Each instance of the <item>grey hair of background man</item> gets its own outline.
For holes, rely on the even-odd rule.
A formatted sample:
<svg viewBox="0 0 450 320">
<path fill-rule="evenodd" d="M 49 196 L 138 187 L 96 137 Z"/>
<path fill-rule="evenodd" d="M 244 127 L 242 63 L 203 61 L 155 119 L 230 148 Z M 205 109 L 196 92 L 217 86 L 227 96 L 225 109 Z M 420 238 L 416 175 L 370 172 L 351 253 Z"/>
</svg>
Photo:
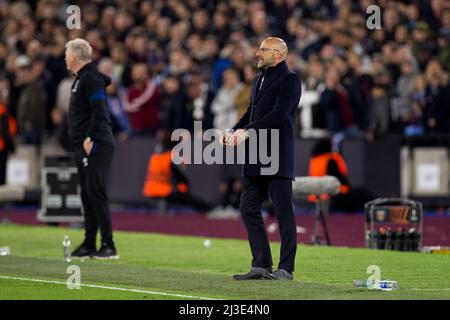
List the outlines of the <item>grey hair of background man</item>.
<svg viewBox="0 0 450 320">
<path fill-rule="evenodd" d="M 90 62 L 91 60 L 92 52 L 92 48 L 90 44 L 86 40 L 78 38 L 77 38 L 70 41 L 66 44 L 66 49 L 69 51 L 82 62 Z"/>
</svg>

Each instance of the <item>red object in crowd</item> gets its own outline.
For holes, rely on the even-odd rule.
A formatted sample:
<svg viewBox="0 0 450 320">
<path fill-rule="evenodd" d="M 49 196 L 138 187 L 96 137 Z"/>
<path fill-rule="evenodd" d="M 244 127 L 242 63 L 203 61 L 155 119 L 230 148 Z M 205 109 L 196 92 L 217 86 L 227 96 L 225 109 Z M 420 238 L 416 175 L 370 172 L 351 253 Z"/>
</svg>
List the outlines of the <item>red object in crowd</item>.
<svg viewBox="0 0 450 320">
<path fill-rule="evenodd" d="M 130 86 L 128 93 L 128 103 L 125 108 L 133 129 L 136 132 L 147 131 L 153 129 L 155 130 L 159 128 L 160 95 L 158 87 L 154 81 L 150 81 L 140 89 L 133 85 Z"/>
</svg>

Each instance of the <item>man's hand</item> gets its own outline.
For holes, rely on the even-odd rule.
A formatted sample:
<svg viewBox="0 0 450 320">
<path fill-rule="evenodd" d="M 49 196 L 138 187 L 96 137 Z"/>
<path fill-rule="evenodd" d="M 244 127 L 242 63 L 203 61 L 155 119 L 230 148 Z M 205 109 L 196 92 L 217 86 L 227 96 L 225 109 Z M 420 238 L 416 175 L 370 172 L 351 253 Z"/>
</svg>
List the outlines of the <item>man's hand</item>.
<svg viewBox="0 0 450 320">
<path fill-rule="evenodd" d="M 228 145 L 233 146 L 239 145 L 239 144 L 247 139 L 248 135 L 245 129 L 237 129 L 228 141 Z"/>
<path fill-rule="evenodd" d="M 83 147 L 87 155 L 89 155 L 91 153 L 93 146 L 93 142 L 90 137 L 88 137 L 84 140 L 83 145 Z"/>
<path fill-rule="evenodd" d="M 224 134 L 223 132 L 220 138 L 220 143 L 223 145 L 228 145 L 228 142 L 232 136 L 233 135 L 231 131 L 227 130 Z"/>
<path fill-rule="evenodd" d="M 435 118 L 432 118 L 428 119 L 428 126 L 432 128 L 434 128 L 436 126 L 436 122 Z"/>
</svg>

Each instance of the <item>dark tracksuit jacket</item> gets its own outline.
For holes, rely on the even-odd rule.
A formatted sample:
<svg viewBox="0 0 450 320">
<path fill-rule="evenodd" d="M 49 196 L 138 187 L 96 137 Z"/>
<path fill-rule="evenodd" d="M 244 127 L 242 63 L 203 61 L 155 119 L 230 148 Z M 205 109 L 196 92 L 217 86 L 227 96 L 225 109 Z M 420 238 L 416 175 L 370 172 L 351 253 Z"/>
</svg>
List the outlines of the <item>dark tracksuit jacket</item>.
<svg viewBox="0 0 450 320">
<path fill-rule="evenodd" d="M 74 150 L 78 171 L 80 187 L 85 219 L 85 239 L 87 245 L 94 246 L 98 229 L 100 230 L 103 245 L 110 245 L 114 246 L 112 236 L 111 216 L 110 214 L 106 189 L 110 166 L 114 150 L 115 143 L 108 111 L 106 88 L 111 82 L 110 78 L 98 71 L 94 64 L 88 63 L 79 71 L 71 89 L 71 93 L 68 118 L 69 137 Z M 94 143 L 91 153 L 87 155 L 83 147 L 83 142 L 89 136 Z"/>
</svg>

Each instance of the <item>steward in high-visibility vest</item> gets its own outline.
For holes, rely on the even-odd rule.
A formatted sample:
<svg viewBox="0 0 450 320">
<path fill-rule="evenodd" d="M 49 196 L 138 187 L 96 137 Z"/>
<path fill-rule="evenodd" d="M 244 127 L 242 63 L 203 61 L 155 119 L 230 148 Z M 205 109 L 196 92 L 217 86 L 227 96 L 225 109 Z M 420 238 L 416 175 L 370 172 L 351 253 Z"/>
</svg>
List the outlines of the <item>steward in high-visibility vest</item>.
<svg viewBox="0 0 450 320">
<path fill-rule="evenodd" d="M 187 179 L 181 174 L 176 166 L 172 164 L 171 157 L 171 150 L 170 150 L 159 153 L 152 154 L 149 160 L 147 168 L 147 175 L 143 190 L 143 195 L 147 197 L 164 198 L 168 197 L 175 192 L 184 193 L 188 191 Z M 176 191 L 174 189 L 176 185 Z"/>
<path fill-rule="evenodd" d="M 6 184 L 6 166 L 9 153 L 14 151 L 14 138 L 17 133 L 17 125 L 14 117 L 10 114 L 6 105 L 0 102 L 0 185 Z"/>
<path fill-rule="evenodd" d="M 12 138 L 17 134 L 17 125 L 15 120 L 9 112 L 6 106 L 0 103 L 0 152 L 9 151 Z"/>
<path fill-rule="evenodd" d="M 322 154 L 314 157 L 310 160 L 309 175 L 315 177 L 319 177 L 328 175 L 331 176 L 335 176 L 340 181 L 341 185 L 339 194 L 345 194 L 349 192 L 348 177 L 348 170 L 346 164 L 344 160 L 340 154 L 335 152 L 329 152 L 331 153 Z M 308 198 L 311 201 L 316 202 L 316 195 L 309 195 Z M 329 199 L 329 195 L 324 194 L 320 196 L 321 200 Z"/>
</svg>

